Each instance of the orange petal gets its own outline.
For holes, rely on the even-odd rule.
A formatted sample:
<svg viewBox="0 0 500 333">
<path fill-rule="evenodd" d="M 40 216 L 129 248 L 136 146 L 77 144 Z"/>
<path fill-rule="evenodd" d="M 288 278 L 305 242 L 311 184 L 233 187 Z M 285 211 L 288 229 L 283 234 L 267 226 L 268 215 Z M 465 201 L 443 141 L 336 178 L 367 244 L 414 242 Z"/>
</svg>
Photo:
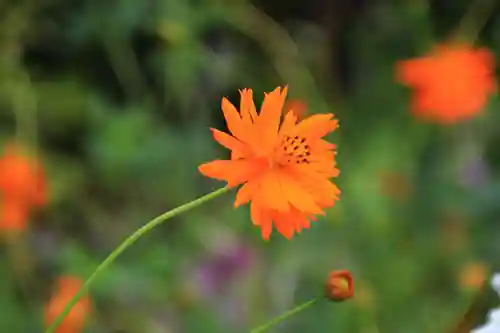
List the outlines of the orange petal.
<svg viewBox="0 0 500 333">
<path fill-rule="evenodd" d="M 261 227 L 261 235 L 264 240 L 269 240 L 270 236 L 272 232 L 272 219 L 269 211 L 264 208 L 259 204 L 258 199 L 252 201 L 250 205 L 250 213 L 251 219 L 254 225 Z"/>
<path fill-rule="evenodd" d="M 299 170 L 302 172 L 306 172 L 308 174 L 312 173 L 317 175 L 322 177 L 320 178 L 326 179 L 338 177 L 340 173 L 339 169 L 336 168 L 336 164 L 332 162 L 332 158 L 328 158 L 328 156 L 313 156 L 311 159 L 309 164 L 305 165 L 293 165 L 290 169 Z"/>
<path fill-rule="evenodd" d="M 233 187 L 249 180 L 256 174 L 260 172 L 262 168 L 262 164 L 251 160 L 216 160 L 211 162 L 206 163 L 199 166 L 199 170 L 204 176 L 220 180 L 226 181 L 228 186 Z"/>
<path fill-rule="evenodd" d="M 292 112 L 288 112 L 285 116 L 285 117 L 280 129 L 280 134 L 283 135 L 284 135 L 293 131 L 292 130 L 295 128 L 295 125 L 297 121 L 297 116 Z"/>
<path fill-rule="evenodd" d="M 318 206 L 314 200 L 313 196 L 305 190 L 292 178 L 284 174 L 280 174 L 280 181 L 282 192 L 281 192 L 286 198 L 289 203 L 298 210 L 302 212 L 313 214 L 317 214 L 324 215 L 323 210 Z"/>
<path fill-rule="evenodd" d="M 336 149 L 336 145 L 331 143 L 327 141 L 322 139 L 317 139 L 319 140 L 312 140 L 310 144 L 311 149 L 315 151 L 316 152 L 320 153 L 328 151 L 335 150 Z"/>
<path fill-rule="evenodd" d="M 310 228 L 310 222 L 308 218 L 307 218 L 304 217 L 299 219 L 299 227 L 298 231 L 300 232 L 302 229 L 306 229 Z M 311 217 L 311 219 L 316 220 L 316 218 L 315 217 Z"/>
<path fill-rule="evenodd" d="M 290 215 L 288 218 L 290 222 L 293 226 L 295 231 L 299 233 L 301 232 L 304 227 L 304 225 L 308 225 L 306 226 L 309 227 L 309 222 L 305 216 L 305 215 L 297 211 L 293 211 L 288 215 Z"/>
<path fill-rule="evenodd" d="M 321 198 L 336 198 L 340 193 L 340 191 L 335 184 L 332 183 L 329 179 L 320 176 L 309 179 L 295 179 L 305 191 L 312 195 L 316 202 Z"/>
<path fill-rule="evenodd" d="M 231 154 L 230 159 L 232 160 L 236 160 L 244 158 L 245 156 L 242 152 L 235 150 L 231 152 Z"/>
<path fill-rule="evenodd" d="M 229 130 L 238 140 L 245 141 L 245 137 L 244 124 L 237 110 L 231 102 L 227 98 L 222 99 L 221 107 Z"/>
<path fill-rule="evenodd" d="M 263 239 L 267 241 L 268 240 L 270 239 L 270 236 L 272 232 L 273 226 L 272 220 L 270 215 L 268 213 L 264 212 L 263 213 L 263 220 L 260 226 L 261 230 L 261 234 Z"/>
<path fill-rule="evenodd" d="M 338 126 L 338 121 L 334 119 L 331 119 L 335 116 L 332 114 L 316 114 L 302 121 L 296 126 L 296 130 L 302 135 L 311 139 L 318 139 L 322 137 L 335 130 Z"/>
<path fill-rule="evenodd" d="M 260 225 L 262 224 L 264 219 L 262 213 L 264 212 L 263 211 L 262 207 L 258 204 L 257 200 L 255 200 L 251 202 L 250 207 L 250 213 L 251 219 L 254 225 Z"/>
<path fill-rule="evenodd" d="M 255 122 L 255 121 L 258 117 L 253 99 L 253 91 L 250 89 L 243 89 L 241 90 L 240 91 L 240 110 L 242 117 L 242 118 L 245 122 L 250 123 Z"/>
<path fill-rule="evenodd" d="M 283 235 L 286 239 L 290 240 L 293 236 L 295 231 L 295 227 L 291 220 L 286 219 L 286 216 L 282 216 L 279 214 L 275 214 L 274 217 L 274 224 L 278 232 Z"/>
<path fill-rule="evenodd" d="M 276 88 L 275 90 L 270 93 L 265 95 L 264 100 L 262 104 L 261 111 L 258 120 L 258 126 L 262 131 L 263 141 L 265 145 L 268 145 L 276 139 L 278 133 L 281 116 L 284 103 L 287 93 L 287 87 L 285 86 L 282 92 L 280 87 Z"/>
<path fill-rule="evenodd" d="M 245 151 L 247 150 L 247 148 L 246 144 L 245 144 L 234 137 L 224 132 L 211 128 L 211 130 L 213 134 L 214 139 L 220 144 L 226 148 L 231 150 L 239 152 L 239 156 L 243 156 Z"/>
<path fill-rule="evenodd" d="M 258 189 L 258 193 L 255 194 L 260 197 L 261 203 L 267 207 L 267 208 L 284 212 L 289 211 L 290 207 L 283 192 L 283 187 L 280 179 L 279 172 L 270 170 L 263 175 L 259 180 Z"/>
<path fill-rule="evenodd" d="M 238 191 L 235 198 L 234 207 L 236 208 L 240 206 L 249 202 L 258 189 L 259 184 L 259 180 L 250 180 L 242 186 Z"/>
<path fill-rule="evenodd" d="M 336 185 L 331 182 L 327 179 L 320 176 L 313 175 L 306 176 L 302 176 L 296 175 L 294 178 L 300 185 L 301 188 L 312 196 L 314 201 L 321 207 L 325 208 L 333 206 L 339 199 L 341 192 Z"/>
</svg>

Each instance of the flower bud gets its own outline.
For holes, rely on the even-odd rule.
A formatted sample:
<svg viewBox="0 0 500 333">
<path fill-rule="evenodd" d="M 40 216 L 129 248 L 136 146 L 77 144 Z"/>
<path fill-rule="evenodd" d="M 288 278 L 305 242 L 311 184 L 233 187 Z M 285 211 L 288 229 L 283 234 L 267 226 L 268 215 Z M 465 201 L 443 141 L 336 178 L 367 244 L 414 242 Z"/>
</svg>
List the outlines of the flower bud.
<svg viewBox="0 0 500 333">
<path fill-rule="evenodd" d="M 350 298 L 354 297 L 354 286 L 353 279 L 351 273 L 347 270 L 336 270 L 331 272 L 325 285 L 325 297 L 333 301 L 343 301 Z"/>
<path fill-rule="evenodd" d="M 299 120 L 303 120 L 307 113 L 307 105 L 304 101 L 297 99 L 292 99 L 285 103 L 283 110 L 285 115 L 289 112 L 293 112 L 298 119 Z"/>
</svg>

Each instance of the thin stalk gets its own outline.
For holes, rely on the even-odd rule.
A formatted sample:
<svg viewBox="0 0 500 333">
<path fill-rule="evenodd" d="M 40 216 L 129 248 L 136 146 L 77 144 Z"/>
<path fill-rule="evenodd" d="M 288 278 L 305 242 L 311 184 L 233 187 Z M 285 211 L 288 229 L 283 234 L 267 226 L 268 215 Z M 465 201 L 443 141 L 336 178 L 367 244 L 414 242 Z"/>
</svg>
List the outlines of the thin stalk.
<svg viewBox="0 0 500 333">
<path fill-rule="evenodd" d="M 147 233 L 164 222 L 176 216 L 186 212 L 199 206 L 206 202 L 211 200 L 227 192 L 230 188 L 224 187 L 178 207 L 162 214 L 151 220 L 128 237 L 114 250 L 110 254 L 95 270 L 85 282 L 83 286 L 73 297 L 67 304 L 64 310 L 59 315 L 50 325 L 45 331 L 45 333 L 53 333 L 57 327 L 69 313 L 71 309 L 88 290 L 91 285 L 100 273 L 109 267 L 117 258 L 121 254 L 132 245 L 140 238 Z"/>
<path fill-rule="evenodd" d="M 316 304 L 319 299 L 320 298 L 315 298 L 301 304 L 286 312 L 272 319 L 268 322 L 258 327 L 251 330 L 250 333 L 258 333 L 263 332 L 268 329 L 287 319 L 300 312 L 310 307 L 315 304 Z"/>
</svg>

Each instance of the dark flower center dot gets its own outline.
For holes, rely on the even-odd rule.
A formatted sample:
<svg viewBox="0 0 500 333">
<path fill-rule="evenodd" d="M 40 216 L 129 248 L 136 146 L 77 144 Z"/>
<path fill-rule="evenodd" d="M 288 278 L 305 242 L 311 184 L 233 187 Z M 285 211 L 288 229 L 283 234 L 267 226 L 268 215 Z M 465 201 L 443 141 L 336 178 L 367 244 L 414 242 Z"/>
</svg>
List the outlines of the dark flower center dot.
<svg viewBox="0 0 500 333">
<path fill-rule="evenodd" d="M 302 164 L 306 164 L 310 163 L 309 158 L 311 154 L 310 148 L 305 137 L 295 136 L 285 136 L 282 144 L 281 148 L 283 152 L 285 160 L 289 163 Z"/>
</svg>

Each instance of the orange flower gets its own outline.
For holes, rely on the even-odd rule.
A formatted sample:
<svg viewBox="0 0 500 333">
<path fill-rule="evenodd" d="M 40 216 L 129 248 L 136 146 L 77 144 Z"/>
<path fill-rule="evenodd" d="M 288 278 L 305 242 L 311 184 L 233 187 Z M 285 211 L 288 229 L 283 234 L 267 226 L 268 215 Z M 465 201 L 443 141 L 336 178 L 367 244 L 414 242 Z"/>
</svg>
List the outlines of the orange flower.
<svg viewBox="0 0 500 333">
<path fill-rule="evenodd" d="M 433 122 L 445 124 L 450 124 L 468 119 L 480 112 L 487 102 L 488 97 L 496 90 L 494 74 L 495 67 L 493 54 L 485 49 L 474 49 L 470 46 L 464 45 L 451 44 L 438 46 L 431 54 L 423 57 L 399 62 L 397 66 L 397 77 L 402 83 L 415 89 L 415 93 L 413 101 L 413 110 L 415 115 Z"/>
<path fill-rule="evenodd" d="M 12 143 L 6 145 L 3 156 L 0 159 L 0 194 L 1 198 L 0 213 L 0 228 L 6 230 L 23 230 L 26 228 L 29 211 L 32 207 L 41 206 L 46 203 L 46 187 L 43 169 L 35 163 L 18 148 Z"/>
<path fill-rule="evenodd" d="M 487 266 L 482 263 L 473 262 L 468 264 L 464 266 L 460 272 L 459 279 L 459 285 L 465 289 L 476 289 L 480 287 L 484 282 L 487 278 L 488 270 Z"/>
<path fill-rule="evenodd" d="M 78 277 L 70 276 L 63 276 L 59 278 L 55 292 L 52 296 L 47 305 L 45 313 L 46 326 L 48 327 L 65 308 L 67 304 L 83 285 L 83 282 Z M 77 333 L 83 330 L 87 316 L 90 311 L 90 300 L 87 296 L 83 296 L 72 308 L 67 316 L 63 320 L 60 325 L 56 328 L 55 333 Z"/>
<path fill-rule="evenodd" d="M 350 298 L 354 297 L 354 282 L 351 273 L 347 270 L 336 270 L 331 272 L 327 281 L 325 285 L 325 296 L 329 299 L 335 301 L 343 301 Z"/>
<path fill-rule="evenodd" d="M 289 112 L 293 112 L 299 120 L 304 118 L 306 116 L 307 112 L 307 104 L 301 100 L 297 99 L 294 99 L 287 101 L 284 106 L 284 114 L 285 114 Z"/>
<path fill-rule="evenodd" d="M 338 176 L 339 171 L 336 167 L 334 145 L 321 138 L 338 127 L 338 122 L 333 119 L 333 114 L 318 114 L 298 122 L 294 112 L 287 112 L 280 127 L 282 111 L 287 92 L 286 86 L 282 91 L 279 87 L 265 96 L 260 113 L 256 112 L 251 89 L 240 90 L 241 99 L 239 112 L 225 97 L 222 101 L 222 110 L 232 136 L 212 128 L 214 139 L 223 146 L 231 150 L 231 159 L 213 161 L 200 166 L 199 170 L 205 176 L 224 181 L 231 187 L 243 184 L 236 196 L 235 207 L 250 202 L 251 219 L 255 225 L 260 226 L 262 235 L 265 240 L 269 239 L 274 225 L 278 232 L 288 239 L 304 228 L 309 228 L 311 220 L 315 220 L 315 215 L 324 215 L 323 209 L 334 205 L 341 191 L 329 179 Z"/>
</svg>

